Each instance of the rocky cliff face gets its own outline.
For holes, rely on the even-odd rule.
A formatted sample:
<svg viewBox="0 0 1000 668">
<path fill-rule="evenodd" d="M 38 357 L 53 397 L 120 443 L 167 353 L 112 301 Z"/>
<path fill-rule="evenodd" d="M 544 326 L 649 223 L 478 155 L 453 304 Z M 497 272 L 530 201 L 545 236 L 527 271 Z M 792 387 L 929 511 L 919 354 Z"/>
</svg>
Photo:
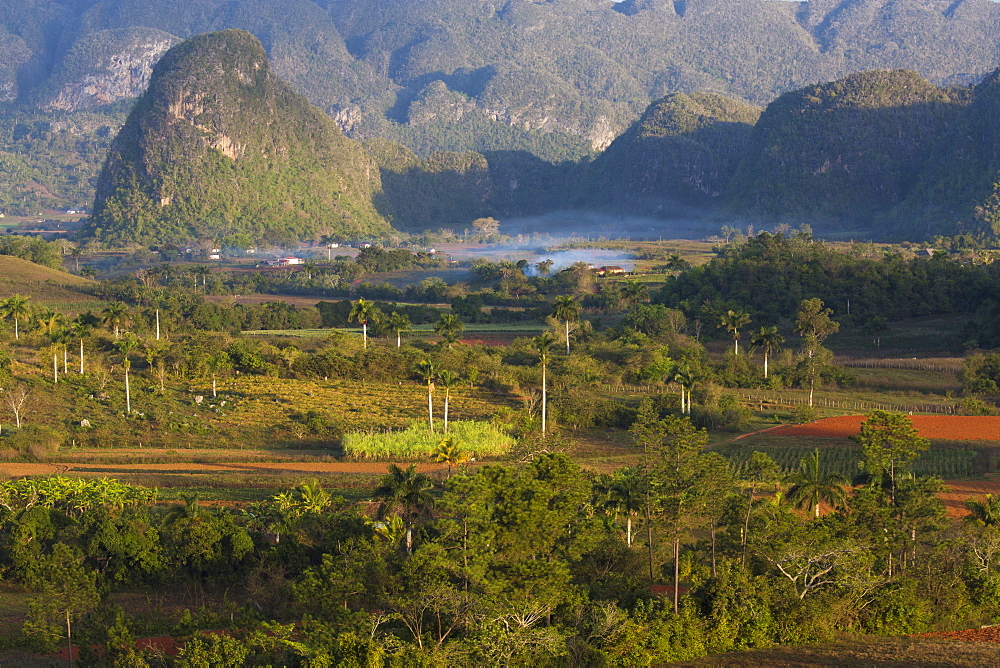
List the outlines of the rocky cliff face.
<svg viewBox="0 0 1000 668">
<path fill-rule="evenodd" d="M 246 31 L 230 30 L 195 37 L 170 49 L 155 66 L 147 92 L 141 97 L 114 142 L 98 183 L 93 216 L 83 234 L 111 243 L 174 243 L 202 239 L 242 246 L 263 242 L 285 243 L 330 232 L 352 236 L 389 232 L 389 226 L 375 209 L 371 199 L 380 186 L 378 169 L 359 144 L 343 136 L 332 121 L 272 73 L 266 54 L 258 39 Z"/>
<path fill-rule="evenodd" d="M 145 29 L 101 31 L 88 36 L 75 46 L 49 84 L 38 105 L 46 111 L 73 111 L 103 105 L 123 99 L 137 98 L 147 89 L 154 66 L 165 52 L 181 40 L 177 37 L 160 31 Z"/>
</svg>

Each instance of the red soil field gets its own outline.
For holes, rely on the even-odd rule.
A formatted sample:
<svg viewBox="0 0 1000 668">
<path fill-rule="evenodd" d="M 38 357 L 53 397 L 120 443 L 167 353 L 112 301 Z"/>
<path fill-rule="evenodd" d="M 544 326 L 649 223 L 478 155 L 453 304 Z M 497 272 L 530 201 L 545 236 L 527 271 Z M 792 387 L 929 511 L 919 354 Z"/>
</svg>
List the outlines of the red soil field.
<svg viewBox="0 0 1000 668">
<path fill-rule="evenodd" d="M 987 481 L 946 481 L 946 490 L 938 495 L 944 504 L 949 515 L 954 518 L 961 518 L 970 514 L 965 505 L 966 500 L 974 498 L 980 500 L 987 494 L 1000 495 L 1000 480 L 991 480 Z"/>
<path fill-rule="evenodd" d="M 918 634 L 911 635 L 911 637 L 922 638 L 930 638 L 956 640 L 971 642 L 1000 643 L 1000 626 L 990 626 L 990 627 L 947 632 L 937 632 Z"/>
<path fill-rule="evenodd" d="M 920 436 L 931 439 L 1000 441 L 1000 417 L 929 415 L 913 415 L 911 419 Z M 774 436 L 803 436 L 814 437 L 847 438 L 858 434 L 861 423 L 866 419 L 862 414 L 821 419 L 810 424 L 782 426 L 768 430 L 766 434 Z"/>
</svg>

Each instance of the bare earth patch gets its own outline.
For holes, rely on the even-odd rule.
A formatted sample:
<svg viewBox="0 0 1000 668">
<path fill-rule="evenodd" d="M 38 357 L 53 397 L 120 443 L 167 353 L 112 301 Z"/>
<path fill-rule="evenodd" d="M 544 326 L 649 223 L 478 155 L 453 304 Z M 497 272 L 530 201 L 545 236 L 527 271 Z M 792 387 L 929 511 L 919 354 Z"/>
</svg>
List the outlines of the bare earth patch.
<svg viewBox="0 0 1000 668">
<path fill-rule="evenodd" d="M 1000 417 L 921 415 L 909 416 L 920 436 L 931 439 L 1000 441 Z M 805 425 L 791 425 L 778 427 L 768 431 L 769 435 L 778 436 L 802 436 L 836 438 L 848 438 L 857 434 L 866 416 L 860 415 L 850 415 L 822 419 Z"/>
</svg>

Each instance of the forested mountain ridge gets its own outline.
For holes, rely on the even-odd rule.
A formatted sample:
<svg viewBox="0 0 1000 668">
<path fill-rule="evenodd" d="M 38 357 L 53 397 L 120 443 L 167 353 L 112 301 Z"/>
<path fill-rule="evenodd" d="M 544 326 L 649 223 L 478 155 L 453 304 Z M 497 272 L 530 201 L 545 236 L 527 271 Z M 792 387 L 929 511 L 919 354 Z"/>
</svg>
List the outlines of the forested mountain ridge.
<svg viewBox="0 0 1000 668">
<path fill-rule="evenodd" d="M 149 89 L 138 102 L 113 143 L 99 180 L 93 213 L 83 234 L 106 243 L 180 243 L 200 238 L 245 247 L 264 241 L 286 243 L 325 233 L 354 236 L 389 232 L 389 226 L 375 209 L 371 198 L 380 188 L 378 170 L 362 146 L 343 136 L 334 123 L 270 72 L 267 57 L 259 41 L 247 31 L 232 30 L 198 36 L 171 49 L 155 67 Z"/>
<path fill-rule="evenodd" d="M 970 97 L 968 89 L 944 89 L 935 86 L 911 71 L 897 70 L 856 73 L 836 82 L 820 84 L 785 94 L 769 105 L 754 128 L 742 162 L 736 172 L 728 198 L 733 209 L 749 214 L 833 220 L 854 216 L 870 219 L 904 201 L 922 170 L 935 158 L 936 143 L 961 114 Z"/>
<path fill-rule="evenodd" d="M 753 121 L 758 109 L 714 95 L 672 95 L 651 105 L 644 116 L 588 167 L 591 201 L 596 205 L 614 205 L 638 213 L 657 213 L 678 204 L 707 205 L 738 219 L 765 224 L 808 222 L 827 232 L 840 229 L 881 237 L 928 239 L 936 234 L 965 234 L 994 239 L 1000 231 L 1000 69 L 974 87 L 939 87 L 908 70 L 878 70 L 852 74 L 840 80 L 810 86 L 779 96 Z"/>
<path fill-rule="evenodd" d="M 2 0 L 0 10 L 0 98 L 45 109 L 79 109 L 139 94 L 154 62 L 170 45 L 203 32 L 231 28 L 248 29 L 260 38 L 278 73 L 357 138 L 382 136 L 403 142 L 423 154 L 439 149 L 485 151 L 524 148 L 550 159 L 579 156 L 608 145 L 651 101 L 676 92 L 709 91 L 763 105 L 787 90 L 869 69 L 912 69 L 937 85 L 970 84 L 1000 64 L 1000 4 L 986 0 L 810 0 L 802 2 L 707 0 L 557 0 L 545 3 L 528 0 L 199 0 L 181 5 L 163 0 L 31 0 L 26 4 Z M 465 129 L 459 137 L 442 132 L 457 123 Z M 554 135 L 549 143 L 539 141 L 539 134 Z"/>
<path fill-rule="evenodd" d="M 695 205 L 716 201 L 725 193 L 729 179 L 746 149 L 752 131 L 762 109 L 740 101 L 709 93 L 675 93 L 654 102 L 638 121 L 612 143 L 593 163 L 591 174 L 596 175 L 591 192 L 597 200 L 611 201 L 638 198 L 656 208 L 665 198 Z"/>
</svg>

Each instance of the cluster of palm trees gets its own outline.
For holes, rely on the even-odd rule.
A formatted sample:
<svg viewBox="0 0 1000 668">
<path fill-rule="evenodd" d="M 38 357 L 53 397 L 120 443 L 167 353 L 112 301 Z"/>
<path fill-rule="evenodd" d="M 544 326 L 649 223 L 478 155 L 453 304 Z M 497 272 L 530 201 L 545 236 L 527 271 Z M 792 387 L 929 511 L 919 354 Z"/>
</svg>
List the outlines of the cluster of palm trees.
<svg viewBox="0 0 1000 668">
<path fill-rule="evenodd" d="M 784 338 L 779 334 L 776 326 L 761 327 L 759 331 L 751 335 L 750 341 L 751 353 L 757 350 L 762 350 L 764 358 L 764 377 L 768 378 L 768 363 L 771 356 L 780 350 Z M 751 317 L 746 311 L 730 309 L 720 316 L 718 325 L 719 329 L 724 329 L 731 333 L 734 343 L 734 354 L 739 355 L 740 331 L 751 322 Z"/>
<path fill-rule="evenodd" d="M 123 331 L 131 322 L 128 306 L 123 301 L 110 302 L 99 314 L 85 312 L 72 319 L 51 309 L 39 308 L 32 304 L 30 297 L 17 294 L 0 301 L 0 318 L 13 321 L 15 340 L 20 340 L 25 325 L 32 324 L 34 332 L 48 340 L 52 356 L 52 366 L 53 382 L 58 383 L 61 372 L 65 377 L 69 372 L 69 349 L 71 341 L 78 343 L 78 374 L 86 374 L 85 353 L 85 341 L 97 327 L 102 325 L 113 333 L 115 350 L 119 353 L 125 376 L 126 412 L 131 413 L 129 374 L 131 363 L 130 355 L 139 347 L 140 341 L 135 334 Z"/>
<path fill-rule="evenodd" d="M 443 387 L 445 393 L 443 421 L 443 433 L 448 434 L 450 397 L 451 390 L 460 384 L 463 379 L 459 373 L 446 369 L 441 369 L 439 364 L 428 358 L 416 364 L 414 368 L 415 373 L 427 384 L 429 430 L 434 433 L 433 395 L 437 386 Z"/>
<path fill-rule="evenodd" d="M 353 303 L 348 315 L 349 322 L 356 322 L 362 325 L 363 345 L 367 349 L 368 337 L 368 326 L 382 324 L 389 331 L 395 334 L 397 347 L 401 347 L 402 334 L 413 331 L 413 325 L 408 316 L 394 311 L 387 317 L 373 301 L 361 298 Z M 443 313 L 434 325 L 434 332 L 443 338 L 445 342 L 450 346 L 458 340 L 458 336 L 464 331 L 464 323 L 454 313 Z"/>
<path fill-rule="evenodd" d="M 783 477 L 777 463 L 759 451 L 747 465 L 747 478 L 751 483 L 747 490 L 749 502 L 744 520 L 744 548 L 755 496 L 760 483 L 788 484 L 788 488 L 784 495 L 778 494 L 775 502 L 786 500 L 798 509 L 807 511 L 819 519 L 821 503 L 836 508 L 845 506 L 851 482 L 843 475 L 836 472 L 824 472 L 820 460 L 820 453 L 818 449 L 801 461 L 798 469 Z M 614 514 L 625 516 L 626 542 L 629 547 L 634 542 L 633 520 L 645 511 L 652 491 L 647 470 L 640 468 L 623 468 L 595 487 L 601 498 L 599 505 Z M 1000 497 L 992 498 L 988 495 L 984 502 L 970 501 L 966 503 L 975 519 L 1000 526 Z"/>
</svg>

